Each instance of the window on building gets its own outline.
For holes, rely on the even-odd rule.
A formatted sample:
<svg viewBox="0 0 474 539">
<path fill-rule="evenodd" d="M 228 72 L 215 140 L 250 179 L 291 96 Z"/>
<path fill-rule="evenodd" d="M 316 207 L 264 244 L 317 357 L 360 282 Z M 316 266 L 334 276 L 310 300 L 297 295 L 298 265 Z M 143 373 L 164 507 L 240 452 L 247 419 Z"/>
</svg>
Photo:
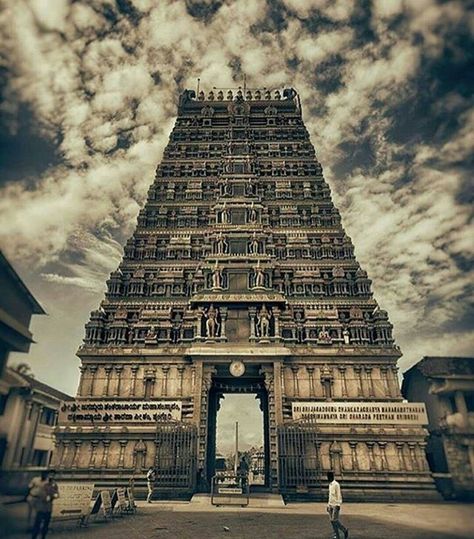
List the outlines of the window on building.
<svg viewBox="0 0 474 539">
<path fill-rule="evenodd" d="M 54 426 L 55 424 L 55 410 L 47 407 L 44 407 L 41 415 L 40 422 L 40 423 L 45 425 Z"/>
<path fill-rule="evenodd" d="M 33 455 L 32 462 L 32 466 L 37 466 L 39 467 L 48 465 L 49 459 L 48 451 L 46 450 L 34 450 Z"/>
<path fill-rule="evenodd" d="M 474 392 L 467 392 L 464 394 L 467 410 L 469 412 L 474 412 Z"/>
<path fill-rule="evenodd" d="M 8 398 L 8 394 L 0 394 L 0 416 L 4 414 L 5 411 Z"/>
</svg>

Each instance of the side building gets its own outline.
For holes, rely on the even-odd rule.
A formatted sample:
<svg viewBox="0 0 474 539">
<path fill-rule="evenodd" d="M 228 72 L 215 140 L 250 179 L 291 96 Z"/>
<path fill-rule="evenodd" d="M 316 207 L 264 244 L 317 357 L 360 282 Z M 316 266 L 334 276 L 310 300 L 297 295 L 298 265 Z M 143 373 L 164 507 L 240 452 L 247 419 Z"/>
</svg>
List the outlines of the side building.
<svg viewBox="0 0 474 539">
<path fill-rule="evenodd" d="M 58 414 L 62 402 L 72 400 L 72 397 L 34 378 L 28 374 L 6 367 L 2 379 L 2 392 L 0 396 L 0 482 L 2 492 L 14 493 L 24 491 L 31 477 L 38 474 L 39 470 L 47 468 L 51 461 L 55 445 L 54 430 L 56 426 Z"/>
<path fill-rule="evenodd" d="M 445 498 L 474 499 L 474 358 L 462 357 L 425 357 L 403 374 L 402 395 L 410 401 L 423 401 L 426 405 L 429 422 L 428 430 L 430 434 L 426 449 L 428 462 L 439 490 Z"/>
</svg>

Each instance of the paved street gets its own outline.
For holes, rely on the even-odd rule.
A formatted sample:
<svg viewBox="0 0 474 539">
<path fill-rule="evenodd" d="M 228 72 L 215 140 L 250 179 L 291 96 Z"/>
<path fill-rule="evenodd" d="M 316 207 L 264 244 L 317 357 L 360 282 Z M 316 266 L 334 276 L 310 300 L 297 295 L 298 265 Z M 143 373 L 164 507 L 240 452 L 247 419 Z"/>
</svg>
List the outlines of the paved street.
<svg viewBox="0 0 474 539">
<path fill-rule="evenodd" d="M 294 504 L 280 508 L 263 509 L 237 508 L 196 508 L 189 504 L 157 504 L 148 505 L 140 503 L 137 514 L 105 522 L 101 519 L 91 522 L 88 528 L 79 529 L 71 524 L 53 524 L 50 536 L 57 539 L 83 538 L 92 539 L 139 539 L 143 538 L 170 539 L 213 539 L 217 538 L 260 539 L 287 538 L 310 539 L 331 539 L 331 531 L 324 504 Z M 474 538 L 473 506 L 465 504 L 345 504 L 342 520 L 349 527 L 351 539 L 470 539 Z M 23 527 L 24 507 L 10 506 L 9 511 L 17 526 Z M 15 533 L 9 537 L 16 539 L 27 537 L 26 533 Z"/>
</svg>

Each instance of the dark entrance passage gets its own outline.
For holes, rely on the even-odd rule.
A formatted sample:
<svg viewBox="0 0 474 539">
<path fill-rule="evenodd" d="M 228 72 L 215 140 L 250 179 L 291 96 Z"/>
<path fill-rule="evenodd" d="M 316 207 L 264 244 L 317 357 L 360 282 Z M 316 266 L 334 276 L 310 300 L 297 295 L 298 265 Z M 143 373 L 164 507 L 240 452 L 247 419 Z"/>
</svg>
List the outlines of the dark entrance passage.
<svg viewBox="0 0 474 539">
<path fill-rule="evenodd" d="M 270 486 L 269 461 L 270 463 L 269 439 L 268 397 L 263 378 L 258 372 L 257 364 L 254 369 L 248 367 L 245 375 L 240 378 L 232 377 L 228 372 L 227 368 L 218 371 L 214 377 L 209 396 L 207 455 L 207 481 L 209 485 L 216 471 L 222 470 L 224 465 L 232 466 L 235 440 L 234 431 L 235 421 L 238 417 L 240 434 L 239 452 L 241 456 L 247 451 L 246 460 L 249 465 L 249 477 L 251 485 L 251 490 L 264 490 Z M 241 414 L 241 410 L 248 410 L 248 414 Z M 262 451 L 255 451 L 259 446 Z M 254 450 L 250 451 L 252 445 Z"/>
</svg>

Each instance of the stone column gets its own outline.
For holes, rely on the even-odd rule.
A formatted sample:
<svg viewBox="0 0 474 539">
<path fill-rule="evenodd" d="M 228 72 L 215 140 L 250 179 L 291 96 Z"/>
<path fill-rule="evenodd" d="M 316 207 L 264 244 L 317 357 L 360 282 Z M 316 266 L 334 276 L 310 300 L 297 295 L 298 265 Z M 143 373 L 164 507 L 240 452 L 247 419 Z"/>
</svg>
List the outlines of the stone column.
<svg viewBox="0 0 474 539">
<path fill-rule="evenodd" d="M 220 310 L 221 317 L 221 321 L 220 336 L 221 340 L 225 341 L 227 340 L 226 335 L 226 331 L 227 311 L 228 311 L 227 307 L 221 307 Z"/>
<path fill-rule="evenodd" d="M 65 468 L 66 466 L 70 445 L 70 440 L 63 440 L 62 442 L 63 448 L 59 461 L 59 467 L 61 468 Z"/>
<path fill-rule="evenodd" d="M 119 396 L 121 393 L 121 383 L 122 379 L 123 365 L 119 365 L 121 366 L 115 366 L 116 378 L 117 378 L 116 383 L 115 391 L 114 392 L 114 396 Z"/>
<path fill-rule="evenodd" d="M 256 339 L 255 329 L 256 309 L 255 307 L 249 307 L 248 312 L 249 312 L 250 324 L 250 335 L 249 340 L 251 341 L 255 341 Z"/>
<path fill-rule="evenodd" d="M 78 459 L 80 451 L 80 448 L 82 444 L 82 440 L 77 440 L 77 439 L 73 441 L 74 445 L 74 451 L 71 466 L 72 470 L 78 467 Z"/>
<path fill-rule="evenodd" d="M 329 453 L 330 451 L 330 456 L 331 466 L 336 476 L 340 475 L 342 470 L 341 460 L 342 450 L 340 444 L 335 440 L 330 446 Z"/>
<path fill-rule="evenodd" d="M 25 458 L 24 463 L 20 463 L 25 465 L 31 466 L 33 458 L 35 441 L 39 422 L 44 408 L 42 405 L 38 405 L 34 420 L 34 426 L 30 430 L 26 445 Z"/>
<path fill-rule="evenodd" d="M 307 373 L 308 371 L 309 381 L 309 396 L 314 398 L 315 394 L 314 381 L 313 375 L 314 377 L 314 367 L 310 366 L 306 367 Z"/>
<path fill-rule="evenodd" d="M 137 365 L 133 365 L 131 368 L 132 377 L 131 384 L 131 396 L 136 396 L 136 391 L 137 375 L 139 367 Z"/>
<path fill-rule="evenodd" d="M 372 366 L 365 366 L 366 378 L 367 378 L 368 392 L 369 397 L 373 398 L 375 396 L 372 375 Z"/>
<path fill-rule="evenodd" d="M 369 462 L 370 470 L 376 471 L 375 470 L 377 469 L 376 466 L 374 454 L 374 443 L 376 442 L 369 441 L 366 444 L 368 448 L 369 454 Z"/>
<path fill-rule="evenodd" d="M 364 396 L 362 382 L 362 378 L 361 373 L 362 369 L 360 366 L 356 365 L 353 368 L 355 374 L 355 378 L 357 386 L 357 395 L 358 397 L 362 397 Z"/>
<path fill-rule="evenodd" d="M 98 370 L 98 366 L 91 366 L 89 367 L 90 375 L 89 396 L 91 396 L 91 397 L 95 395 L 95 385 L 96 375 Z"/>
<path fill-rule="evenodd" d="M 418 442 L 418 452 L 420 465 L 419 467 L 420 471 L 429 471 L 429 468 L 426 456 L 426 449 L 427 443 L 425 442 Z"/>
<path fill-rule="evenodd" d="M 392 383 L 393 391 L 392 396 L 396 398 L 400 397 L 401 396 L 400 391 L 400 387 L 398 379 L 398 368 L 395 364 L 391 366 L 392 376 Z"/>
<path fill-rule="evenodd" d="M 464 394 L 463 392 L 458 390 L 459 391 L 455 391 L 454 396 L 457 412 L 460 413 L 463 419 L 464 425 L 467 425 L 468 421 L 468 412 Z"/>
<path fill-rule="evenodd" d="M 299 389 L 298 376 L 299 366 L 297 365 L 291 365 L 292 374 L 293 378 L 293 394 L 295 397 L 299 397 Z"/>
<path fill-rule="evenodd" d="M 87 366 L 81 365 L 80 367 L 79 365 L 80 375 L 80 379 L 78 388 L 77 392 L 78 396 L 82 396 L 84 391 L 85 381 L 86 375 L 88 371 Z"/>
<path fill-rule="evenodd" d="M 112 370 L 112 366 L 106 366 L 104 367 L 105 377 L 103 391 L 103 396 L 107 396 L 109 395 L 110 385 L 110 378 Z"/>
<path fill-rule="evenodd" d="M 103 440 L 102 442 L 104 447 L 104 451 L 102 457 L 101 468 L 105 469 L 108 468 L 108 460 L 110 447 L 111 441 L 109 440 Z"/>
<path fill-rule="evenodd" d="M 183 365 L 178 365 L 177 368 L 179 380 L 178 385 L 179 396 L 183 396 L 183 385 L 185 366 Z"/>
<path fill-rule="evenodd" d="M 346 367 L 343 365 L 339 365 L 338 368 L 340 372 L 341 380 L 341 396 L 343 397 L 347 397 L 347 393 L 346 374 Z"/>
<path fill-rule="evenodd" d="M 120 448 L 119 452 L 119 456 L 118 467 L 120 468 L 124 468 L 125 449 L 129 441 L 125 440 L 119 440 Z"/>
<path fill-rule="evenodd" d="M 99 440 L 91 440 L 90 450 L 89 469 L 94 469 L 95 467 L 96 453 Z"/>
<path fill-rule="evenodd" d="M 381 379 L 384 393 L 384 396 L 390 397 L 392 395 L 391 394 L 388 382 L 387 374 L 388 368 L 386 365 L 381 365 L 380 368 Z"/>
<path fill-rule="evenodd" d="M 407 469 L 407 465 L 403 449 L 405 444 L 404 442 L 396 442 L 397 453 L 399 462 L 399 467 L 400 471 L 406 471 Z"/>
<path fill-rule="evenodd" d="M 162 382 L 162 389 L 161 387 L 162 392 L 162 396 L 167 396 L 168 392 L 168 373 L 170 369 L 170 365 L 165 365 L 161 367 L 163 375 Z"/>
<path fill-rule="evenodd" d="M 409 451 L 410 455 L 410 459 L 412 464 L 412 467 L 413 471 L 418 471 L 419 469 L 416 453 L 415 448 L 416 450 L 416 442 L 408 442 Z"/>
<path fill-rule="evenodd" d="M 381 458 L 381 470 L 386 471 L 388 471 L 389 468 L 386 453 L 386 447 L 387 443 L 385 442 L 378 442 L 379 448 L 380 448 Z"/>
<path fill-rule="evenodd" d="M 279 342 L 281 338 L 280 331 L 280 310 L 278 307 L 274 307 L 273 310 L 274 322 L 275 334 L 274 336 L 275 342 Z"/>
<path fill-rule="evenodd" d="M 357 455 L 357 448 L 358 442 L 354 441 L 350 441 L 349 444 L 351 450 L 351 454 L 352 470 L 354 471 L 358 471 L 359 467 Z"/>
</svg>

